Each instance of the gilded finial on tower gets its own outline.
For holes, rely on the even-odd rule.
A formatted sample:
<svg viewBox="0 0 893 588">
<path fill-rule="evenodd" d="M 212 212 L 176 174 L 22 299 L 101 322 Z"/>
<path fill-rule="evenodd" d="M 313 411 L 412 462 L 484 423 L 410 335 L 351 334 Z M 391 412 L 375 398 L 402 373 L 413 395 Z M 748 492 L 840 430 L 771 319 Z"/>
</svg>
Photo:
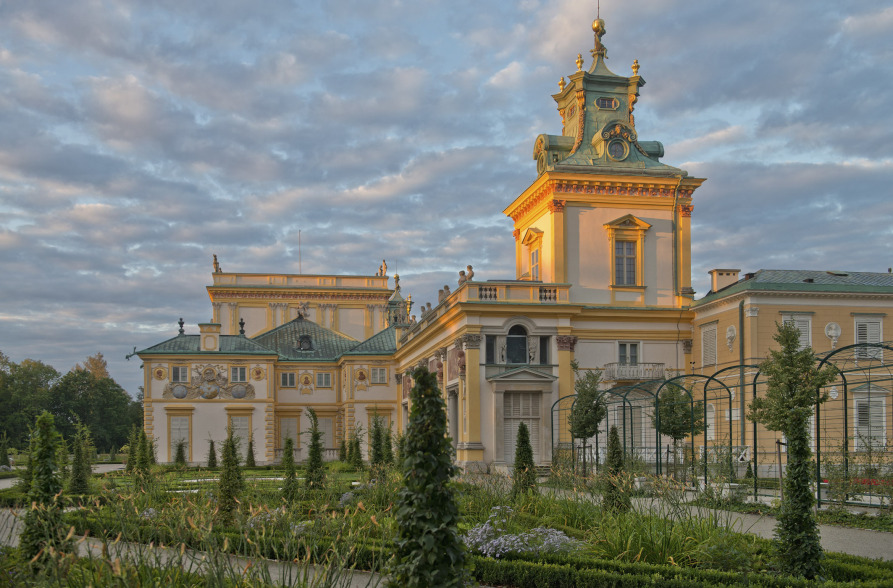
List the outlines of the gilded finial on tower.
<svg viewBox="0 0 893 588">
<path fill-rule="evenodd" d="M 639 66 L 640 68 L 639 63 L 637 59 L 635 59 L 631 67 L 632 71 L 633 71 L 634 75 L 638 76 Z"/>
<path fill-rule="evenodd" d="M 565 87 L 566 83 L 564 77 L 561 77 L 558 84 L 559 86 L 560 91 L 563 91 Z"/>
<path fill-rule="evenodd" d="M 605 23 L 603 19 L 598 18 L 593 21 L 592 28 L 595 35 L 595 44 L 594 48 L 591 52 L 595 60 L 599 54 L 604 58 L 607 58 L 606 49 L 601 39 L 606 33 Z"/>
<path fill-rule="evenodd" d="M 577 71 L 581 71 L 582 69 L 583 61 L 582 54 L 578 54 L 576 61 Z"/>
</svg>

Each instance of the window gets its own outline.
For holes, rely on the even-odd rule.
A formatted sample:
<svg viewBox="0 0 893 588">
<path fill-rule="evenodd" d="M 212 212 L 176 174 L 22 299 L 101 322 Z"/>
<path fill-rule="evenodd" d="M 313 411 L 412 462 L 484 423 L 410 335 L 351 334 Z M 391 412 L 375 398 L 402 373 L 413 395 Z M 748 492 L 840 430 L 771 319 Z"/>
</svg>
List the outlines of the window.
<svg viewBox="0 0 893 588">
<path fill-rule="evenodd" d="M 496 364 L 496 337 L 493 335 L 485 335 L 485 364 Z"/>
<path fill-rule="evenodd" d="M 889 391 L 874 385 L 863 385 L 853 391 L 853 407 L 855 415 L 854 424 L 854 442 L 856 451 L 865 451 L 871 449 L 885 449 L 887 436 L 886 425 L 886 404 L 889 399 Z"/>
<path fill-rule="evenodd" d="M 522 325 L 515 325 L 510 328 L 507 338 L 506 345 L 507 363 L 512 364 L 528 364 L 527 331 Z"/>
<path fill-rule="evenodd" d="M 250 416 L 230 416 L 229 421 L 229 425 L 232 429 L 233 437 L 237 439 L 240 449 L 246 449 L 250 438 Z"/>
<path fill-rule="evenodd" d="M 717 335 L 716 323 L 701 327 L 701 336 L 702 366 L 714 366 L 717 362 L 717 348 L 716 333 Z"/>
<path fill-rule="evenodd" d="M 616 101 L 612 98 L 601 97 L 596 100 L 596 104 L 598 108 L 603 109 L 612 109 L 616 108 Z"/>
<path fill-rule="evenodd" d="M 171 381 L 179 383 L 185 383 L 189 381 L 188 367 L 184 366 L 173 366 L 171 369 Z"/>
<path fill-rule="evenodd" d="M 295 372 L 290 372 L 288 373 L 281 373 L 281 387 L 286 387 L 291 388 L 295 387 Z"/>
<path fill-rule="evenodd" d="M 811 316 L 806 314 L 782 314 L 782 322 L 785 324 L 794 324 L 800 333 L 800 349 L 804 349 L 811 346 Z"/>
<path fill-rule="evenodd" d="M 388 376 L 388 372 L 387 368 L 380 368 L 373 367 L 371 370 L 371 384 L 387 384 Z"/>
<path fill-rule="evenodd" d="M 528 429 L 535 462 L 539 461 L 540 449 L 540 414 L 541 394 L 534 392 L 507 392 L 503 394 L 504 408 L 504 460 L 508 463 L 513 463 L 515 454 L 515 447 L 518 429 L 521 422 L 525 423 Z"/>
<path fill-rule="evenodd" d="M 716 427 L 715 424 L 715 408 L 713 404 L 708 404 L 706 408 L 706 419 L 705 428 L 706 438 L 709 442 L 715 440 Z"/>
<path fill-rule="evenodd" d="M 190 434 L 191 416 L 170 416 L 169 447 L 170 456 L 169 461 L 172 461 L 176 453 L 178 444 L 182 441 L 185 445 L 185 454 L 189 461 L 190 451 Z"/>
<path fill-rule="evenodd" d="M 549 355 L 550 337 L 546 336 L 541 336 L 539 339 L 540 346 L 539 353 L 539 362 L 541 365 L 545 365 L 549 364 Z"/>
<path fill-rule="evenodd" d="M 332 449 L 336 447 L 334 439 L 334 419 L 331 417 L 318 417 L 318 428 L 322 435 L 321 440 L 324 449 Z"/>
<path fill-rule="evenodd" d="M 637 365 L 639 356 L 638 351 L 638 343 L 619 343 L 619 363 L 623 365 Z"/>
<path fill-rule="evenodd" d="M 291 438 L 295 448 L 299 447 L 299 441 L 300 441 L 298 425 L 298 417 L 280 417 L 279 422 L 280 441 L 279 448 L 284 448 L 286 439 Z"/>
<path fill-rule="evenodd" d="M 531 249 L 530 254 L 530 276 L 531 280 L 540 280 L 540 248 Z"/>
<path fill-rule="evenodd" d="M 325 372 L 320 372 L 316 374 L 316 388 L 332 388 L 331 373 Z"/>
<path fill-rule="evenodd" d="M 615 285 L 636 285 L 636 243 L 632 241 L 615 241 Z"/>
<path fill-rule="evenodd" d="M 231 369 L 231 382 L 235 383 L 238 382 L 247 382 L 246 371 L 247 373 L 246 367 L 242 366 L 232 366 Z"/>
<path fill-rule="evenodd" d="M 855 320 L 855 343 L 879 343 L 883 340 L 881 335 L 882 329 L 881 318 L 877 317 L 859 317 L 857 316 Z M 855 352 L 857 359 L 883 359 L 881 348 L 856 348 Z"/>
</svg>

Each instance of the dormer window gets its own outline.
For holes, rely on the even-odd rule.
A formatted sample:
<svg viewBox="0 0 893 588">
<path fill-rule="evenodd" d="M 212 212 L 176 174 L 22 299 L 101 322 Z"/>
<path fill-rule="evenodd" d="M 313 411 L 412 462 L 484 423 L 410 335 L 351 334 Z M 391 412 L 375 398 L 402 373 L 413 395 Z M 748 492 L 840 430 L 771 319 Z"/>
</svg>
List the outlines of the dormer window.
<svg viewBox="0 0 893 588">
<path fill-rule="evenodd" d="M 308 335 L 301 335 L 299 339 L 299 347 L 301 351 L 310 351 L 313 349 L 312 344 L 311 337 Z"/>
<path fill-rule="evenodd" d="M 522 325 L 515 325 L 510 328 L 506 340 L 506 360 L 508 364 L 524 364 L 528 363 L 527 331 Z"/>
</svg>

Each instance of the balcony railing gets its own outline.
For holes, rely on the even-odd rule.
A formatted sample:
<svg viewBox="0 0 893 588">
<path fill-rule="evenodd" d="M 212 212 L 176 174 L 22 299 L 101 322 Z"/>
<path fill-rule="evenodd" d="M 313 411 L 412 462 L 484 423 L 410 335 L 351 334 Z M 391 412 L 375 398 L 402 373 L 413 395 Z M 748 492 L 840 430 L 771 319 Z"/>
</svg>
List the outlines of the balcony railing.
<svg viewBox="0 0 893 588">
<path fill-rule="evenodd" d="M 336 461 L 338 458 L 338 448 L 323 448 L 323 457 L 324 461 Z M 296 463 L 300 463 L 304 457 L 302 452 L 304 448 L 300 447 L 293 450 L 294 459 Z M 275 460 L 281 460 L 283 453 L 283 448 L 276 448 L 274 451 Z"/>
<path fill-rule="evenodd" d="M 536 282 L 514 281 L 492 281 L 483 283 L 470 282 L 463 288 L 459 290 L 459 301 L 520 302 L 547 304 L 555 304 L 569 301 L 569 286 L 564 284 L 544 284 Z"/>
<path fill-rule="evenodd" d="M 611 381 L 629 381 L 647 380 L 664 379 L 665 369 L 665 364 L 661 363 L 638 363 L 634 364 L 616 363 L 610 363 L 605 365 L 603 375 L 603 379 Z"/>
</svg>

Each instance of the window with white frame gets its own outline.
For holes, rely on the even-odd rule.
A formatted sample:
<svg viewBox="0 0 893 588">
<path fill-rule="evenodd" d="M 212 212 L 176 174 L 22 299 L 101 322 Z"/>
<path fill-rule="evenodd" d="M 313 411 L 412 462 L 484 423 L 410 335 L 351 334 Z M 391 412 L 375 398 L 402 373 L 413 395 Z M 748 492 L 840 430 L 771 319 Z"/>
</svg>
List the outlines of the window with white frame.
<svg viewBox="0 0 893 588">
<path fill-rule="evenodd" d="M 383 368 L 371 367 L 371 384 L 387 384 L 387 368 Z"/>
<path fill-rule="evenodd" d="M 539 460 L 540 430 L 540 416 L 541 392 L 505 392 L 503 396 L 504 406 L 504 438 L 504 458 L 507 463 L 513 463 L 515 454 L 518 429 L 522 421 L 527 427 L 535 461 Z"/>
<path fill-rule="evenodd" d="M 714 366 L 717 362 L 717 324 L 713 323 L 701 327 L 701 347 L 702 355 L 701 362 L 702 366 Z"/>
<path fill-rule="evenodd" d="M 172 458 L 175 455 L 178 444 L 182 442 L 185 450 L 184 454 L 189 458 L 189 449 L 191 416 L 170 416 L 169 447 Z"/>
<path fill-rule="evenodd" d="M 618 344 L 618 351 L 619 363 L 622 365 L 637 365 L 639 358 L 639 347 L 638 343 L 622 342 Z"/>
<path fill-rule="evenodd" d="M 231 366 L 231 382 L 235 383 L 242 382 L 242 383 L 247 382 L 247 368 L 243 366 Z"/>
<path fill-rule="evenodd" d="M 321 440 L 324 448 L 329 449 L 335 448 L 334 433 L 334 418 L 330 417 L 318 417 L 318 426 L 319 430 L 322 435 Z"/>
<path fill-rule="evenodd" d="M 280 417 L 279 422 L 280 440 L 279 449 L 284 448 L 286 439 L 291 438 L 293 442 L 293 445 L 296 449 L 299 445 L 298 417 Z"/>
<path fill-rule="evenodd" d="M 785 324 L 792 324 L 796 327 L 800 334 L 799 341 L 799 348 L 804 349 L 811 346 L 811 315 L 807 314 L 801 314 L 792 313 L 788 314 L 782 314 L 782 322 Z"/>
<path fill-rule="evenodd" d="M 882 340 L 882 321 L 881 317 L 875 316 L 857 316 L 855 318 L 855 343 L 880 343 Z M 883 359 L 882 348 L 856 348 L 855 352 L 857 359 Z"/>
<path fill-rule="evenodd" d="M 866 451 L 870 449 L 881 450 L 886 448 L 887 433 L 886 428 L 886 407 L 889 400 L 889 392 L 876 386 L 863 386 L 853 392 L 854 424 L 854 442 L 856 451 Z"/>
<path fill-rule="evenodd" d="M 293 388 L 296 384 L 295 385 L 296 380 L 294 372 L 289 372 L 285 373 L 281 373 L 281 387 Z"/>
<path fill-rule="evenodd" d="M 538 247 L 530 250 L 530 279 L 535 281 L 540 279 L 540 250 Z"/>
<path fill-rule="evenodd" d="M 615 242 L 615 274 L 614 285 L 637 285 L 636 270 L 637 262 L 636 257 L 637 243 L 634 241 L 625 241 L 619 240 Z"/>
<path fill-rule="evenodd" d="M 331 373 L 327 372 L 318 372 L 316 375 L 316 388 L 332 388 L 332 377 Z"/>
<path fill-rule="evenodd" d="M 171 381 L 179 383 L 185 383 L 189 381 L 189 371 L 187 366 L 173 366 L 171 369 Z"/>
<path fill-rule="evenodd" d="M 246 450 L 250 437 L 250 416 L 230 416 L 229 425 L 231 427 L 233 435 L 242 450 Z"/>
</svg>

